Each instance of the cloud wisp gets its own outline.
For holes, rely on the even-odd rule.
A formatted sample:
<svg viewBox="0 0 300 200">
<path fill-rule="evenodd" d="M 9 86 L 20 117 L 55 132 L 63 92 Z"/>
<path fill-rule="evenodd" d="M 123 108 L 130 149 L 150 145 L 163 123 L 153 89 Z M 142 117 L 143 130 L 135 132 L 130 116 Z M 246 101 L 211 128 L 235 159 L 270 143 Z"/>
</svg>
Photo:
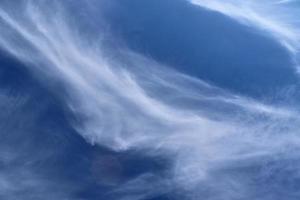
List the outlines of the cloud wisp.
<svg viewBox="0 0 300 200">
<path fill-rule="evenodd" d="M 293 7 L 293 1 L 283 1 L 271 0 L 261 1 L 257 0 L 253 1 L 249 0 L 244 1 L 240 0 L 236 1 L 232 0 L 190 0 L 191 3 L 198 5 L 204 8 L 219 12 L 236 20 L 242 23 L 253 27 L 265 32 L 269 35 L 272 36 L 288 49 L 292 54 L 297 54 L 299 50 L 300 40 L 299 34 L 300 32 L 299 26 L 300 22 L 297 20 L 298 10 Z"/>
<path fill-rule="evenodd" d="M 284 171 L 289 168 L 295 179 L 300 170 L 290 164 L 283 166 L 277 162 L 282 160 L 299 159 L 296 153 L 300 145 L 300 138 L 297 133 L 300 124 L 299 113 L 287 106 L 277 107 L 259 102 L 253 99 L 235 95 L 197 79 L 184 75 L 150 59 L 124 48 L 112 57 L 101 41 L 105 40 L 106 33 L 99 31 L 96 37 L 87 37 L 87 33 L 80 26 L 84 22 L 69 12 L 67 3 L 40 1 L 22 1 L 19 7 L 12 9 L 11 4 L 5 9 L 0 9 L 0 42 L 1 48 L 26 64 L 29 69 L 41 79 L 42 84 L 51 86 L 51 81 L 60 81 L 67 89 L 66 101 L 70 110 L 81 119 L 81 124 L 73 124 L 74 128 L 91 144 L 103 146 L 117 152 L 137 150 L 145 154 L 164 156 L 171 160 L 170 169 L 161 178 L 151 172 L 138 176 L 118 187 L 114 192 L 119 195 L 117 199 L 141 199 L 161 194 L 177 188 L 185 192 L 185 198 L 196 199 L 205 196 L 209 199 L 246 199 L 250 197 L 257 199 L 272 199 L 257 192 L 250 182 L 253 176 L 259 176 L 262 184 L 266 184 L 275 167 L 284 177 Z M 266 20 L 248 7 L 228 1 L 225 6 L 218 1 L 196 1 L 192 2 L 216 10 L 240 20 L 259 24 L 277 38 L 289 45 L 291 49 L 296 50 L 295 44 L 299 39 L 294 29 L 283 29 L 281 25 Z M 255 175 L 244 168 L 261 167 L 261 171 Z M 44 83 L 42 77 L 48 77 Z M 165 190 L 157 189 L 165 186 Z"/>
</svg>

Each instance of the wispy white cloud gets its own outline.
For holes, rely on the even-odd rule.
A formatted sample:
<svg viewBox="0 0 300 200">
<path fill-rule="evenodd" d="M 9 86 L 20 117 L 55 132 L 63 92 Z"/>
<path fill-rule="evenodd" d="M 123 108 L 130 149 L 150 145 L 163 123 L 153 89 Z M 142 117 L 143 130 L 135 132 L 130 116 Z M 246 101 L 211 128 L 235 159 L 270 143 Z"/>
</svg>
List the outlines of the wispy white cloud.
<svg viewBox="0 0 300 200">
<path fill-rule="evenodd" d="M 299 27 L 300 23 L 298 19 L 299 10 L 294 8 L 293 5 L 288 5 L 294 1 L 262 0 L 264 1 L 257 0 L 251 1 L 253 0 L 188 0 L 192 3 L 208 9 L 216 11 L 228 16 L 242 23 L 253 27 L 266 32 L 277 40 L 283 45 L 291 52 L 294 54 L 298 54 L 300 43 L 300 31 Z"/>
<path fill-rule="evenodd" d="M 82 119 L 82 124 L 73 124 L 79 133 L 90 143 L 105 146 L 115 151 L 138 150 L 146 154 L 157 154 L 166 156 L 173 161 L 169 172 L 161 178 L 147 174 L 142 175 L 120 187 L 115 193 L 126 191 L 134 193 L 134 199 L 140 199 L 143 194 L 151 195 L 164 192 L 150 185 L 152 179 L 158 187 L 162 185 L 179 187 L 187 191 L 191 199 L 198 199 L 201 192 L 197 188 L 205 188 L 214 191 L 216 196 L 210 199 L 229 199 L 238 195 L 247 195 L 253 192 L 247 185 L 246 181 L 225 171 L 243 165 L 251 167 L 261 161 L 270 162 L 274 156 L 280 156 L 284 159 L 297 156 L 294 153 L 300 144 L 300 139 L 297 133 L 300 123 L 297 110 L 286 107 L 268 105 L 246 97 L 238 96 L 204 82 L 176 72 L 154 61 L 125 49 L 121 52 L 123 61 L 116 56 L 112 61 L 107 55 L 106 50 L 100 41 L 103 34 L 99 31 L 99 38 L 87 38 L 79 27 L 80 21 L 72 23 L 70 17 L 74 17 L 74 21 L 79 20 L 66 11 L 68 6 L 61 4 L 45 4 L 41 1 L 26 1 L 20 12 L 14 13 L 7 9 L 0 9 L 0 22 L 3 28 L 0 33 L 0 43 L 2 48 L 26 64 L 28 68 L 41 77 L 52 77 L 42 84 L 51 85 L 50 80 L 60 80 L 68 90 L 67 101 L 70 109 Z M 192 2 L 251 23 L 258 23 L 260 27 L 272 32 L 276 38 L 281 39 L 294 47 L 294 43 L 298 42 L 298 37 L 294 30 L 264 18 L 247 4 L 218 1 L 196 1 Z M 128 199 L 127 194 L 119 199 Z M 237 194 L 236 189 L 243 193 Z M 217 179 L 216 174 L 222 174 Z M 222 108 L 217 110 L 216 105 Z M 188 104 L 192 101 L 194 106 Z M 229 117 L 228 112 L 233 113 Z M 51 12 L 46 12 L 50 8 Z"/>
</svg>

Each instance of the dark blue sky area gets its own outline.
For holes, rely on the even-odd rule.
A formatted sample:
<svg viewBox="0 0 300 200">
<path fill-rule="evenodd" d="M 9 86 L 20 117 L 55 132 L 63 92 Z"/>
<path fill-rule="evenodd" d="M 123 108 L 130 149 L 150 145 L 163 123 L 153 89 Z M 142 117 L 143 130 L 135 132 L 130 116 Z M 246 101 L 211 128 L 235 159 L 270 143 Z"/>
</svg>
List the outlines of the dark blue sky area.
<svg viewBox="0 0 300 200">
<path fill-rule="evenodd" d="M 144 1 L 136 0 L 113 0 L 108 7 L 106 15 L 112 26 L 115 34 L 119 36 L 126 45 L 133 49 L 192 76 L 195 76 L 224 88 L 246 95 L 258 97 L 263 97 L 276 94 L 278 90 L 298 83 L 293 66 L 292 60 L 285 48 L 284 48 L 273 39 L 266 36 L 258 30 L 240 24 L 221 14 L 202 9 L 187 2 L 182 0 L 148 0 Z"/>
</svg>

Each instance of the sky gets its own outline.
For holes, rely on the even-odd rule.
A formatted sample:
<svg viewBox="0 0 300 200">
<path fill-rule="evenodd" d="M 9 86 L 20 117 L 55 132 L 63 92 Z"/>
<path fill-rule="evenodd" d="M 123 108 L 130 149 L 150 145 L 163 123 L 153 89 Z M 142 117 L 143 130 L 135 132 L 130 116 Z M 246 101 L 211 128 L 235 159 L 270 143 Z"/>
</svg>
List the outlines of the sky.
<svg viewBox="0 0 300 200">
<path fill-rule="evenodd" d="M 0 109 L 0 199 L 23 200 L 171 200 L 294 200 L 299 199 L 300 180 L 299 157 L 300 140 L 299 129 L 299 73 L 300 23 L 299 19 L 300 2 L 295 0 L 85 0 L 1 0 L 0 5 Z"/>
</svg>

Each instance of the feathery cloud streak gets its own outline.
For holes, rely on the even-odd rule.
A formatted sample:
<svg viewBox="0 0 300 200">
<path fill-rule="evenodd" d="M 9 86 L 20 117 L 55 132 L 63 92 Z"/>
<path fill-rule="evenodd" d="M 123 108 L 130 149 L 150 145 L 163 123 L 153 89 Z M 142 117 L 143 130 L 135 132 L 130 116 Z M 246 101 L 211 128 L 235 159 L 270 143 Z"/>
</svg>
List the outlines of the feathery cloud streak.
<svg viewBox="0 0 300 200">
<path fill-rule="evenodd" d="M 174 71 L 163 65 L 124 48 L 112 58 L 102 42 L 107 34 L 100 29 L 97 37 L 87 37 L 87 33 L 81 29 L 82 21 L 70 12 L 67 3 L 42 1 L 22 1 L 15 12 L 10 5 L 4 9 L 0 9 L 0 44 L 3 49 L 27 65 L 32 72 L 41 77 L 49 77 L 53 80 L 61 81 L 68 90 L 66 101 L 70 110 L 82 119 L 82 124 L 72 124 L 89 143 L 104 146 L 116 151 L 138 150 L 146 154 L 165 156 L 173 161 L 170 170 L 161 178 L 150 173 L 141 175 L 120 186 L 114 193 L 121 194 L 117 199 L 142 199 L 148 196 L 153 196 L 166 192 L 156 189 L 163 186 L 168 191 L 178 187 L 187 192 L 186 197 L 192 199 L 207 195 L 209 199 L 229 199 L 246 198 L 252 196 L 261 198 L 249 184 L 252 174 L 241 169 L 263 165 L 268 167 L 258 175 L 264 183 L 268 178 L 269 165 L 278 160 L 298 159 L 296 153 L 300 144 L 300 139 L 297 133 L 299 126 L 298 111 L 284 107 L 276 107 L 264 104 L 255 100 L 235 95 L 199 80 Z M 217 1 L 198 1 L 207 7 L 250 22 L 259 22 L 260 26 L 267 26 L 275 36 L 281 39 L 295 50 L 294 44 L 298 39 L 295 32 L 263 19 L 256 13 L 245 8 L 248 13 L 236 12 L 237 8 L 233 3 L 222 5 Z M 288 168 L 296 175 L 300 171 L 290 164 L 283 166 L 277 163 L 274 167 L 283 171 Z M 231 171 L 239 172 L 240 176 Z"/>
</svg>

